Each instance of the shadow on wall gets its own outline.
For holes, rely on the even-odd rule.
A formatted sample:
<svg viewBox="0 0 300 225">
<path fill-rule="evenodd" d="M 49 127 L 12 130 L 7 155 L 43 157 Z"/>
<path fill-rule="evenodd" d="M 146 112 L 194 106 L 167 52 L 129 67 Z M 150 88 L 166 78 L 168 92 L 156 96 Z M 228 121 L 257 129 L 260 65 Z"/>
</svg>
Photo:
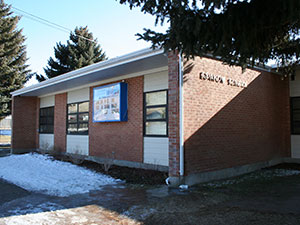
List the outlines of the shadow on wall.
<svg viewBox="0 0 300 225">
<path fill-rule="evenodd" d="M 290 155 L 290 129 L 288 79 L 282 81 L 281 76 L 264 72 L 253 71 L 257 75 L 249 79 L 248 86 L 244 88 L 227 85 L 227 83 L 218 83 L 214 81 L 200 79 L 199 74 L 200 70 L 191 63 L 186 66 L 184 78 L 185 95 L 184 99 L 185 155 L 185 169 L 186 174 L 191 174 L 200 172 L 217 170 L 237 166 L 270 160 L 276 158 Z M 216 74 L 226 74 L 226 70 L 221 72 Z M 246 75 L 241 74 L 240 79 L 242 80 Z"/>
</svg>

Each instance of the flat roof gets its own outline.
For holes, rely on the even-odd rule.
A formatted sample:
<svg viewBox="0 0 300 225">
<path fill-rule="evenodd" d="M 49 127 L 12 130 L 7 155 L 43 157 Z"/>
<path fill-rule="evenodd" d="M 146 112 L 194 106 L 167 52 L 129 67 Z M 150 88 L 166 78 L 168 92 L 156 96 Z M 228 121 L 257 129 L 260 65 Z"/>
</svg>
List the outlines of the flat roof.
<svg viewBox="0 0 300 225">
<path fill-rule="evenodd" d="M 99 82 L 113 78 L 120 77 L 124 75 L 133 74 L 152 71 L 160 68 L 167 67 L 168 63 L 168 58 L 163 49 L 157 49 L 148 48 L 137 51 L 128 54 L 103 61 L 66 73 L 39 83 L 11 92 L 12 96 L 42 96 L 49 95 L 52 93 L 59 93 L 71 90 L 85 86 L 93 85 L 93 83 Z M 257 69 L 263 71 L 271 72 L 279 74 L 278 72 L 275 72 L 273 68 L 268 66 L 254 66 L 253 69 Z M 219 58 L 208 55 L 203 57 L 213 58 L 219 60 Z"/>
<path fill-rule="evenodd" d="M 78 69 L 61 75 L 44 81 L 37 84 L 22 88 L 11 93 L 13 97 L 14 96 L 41 96 L 74 88 L 104 80 L 124 75 L 131 74 L 139 72 L 152 70 L 156 68 L 166 67 L 168 64 L 167 55 L 165 54 L 163 49 L 153 49 L 147 48 L 137 51 L 128 54 L 103 61 Z"/>
</svg>

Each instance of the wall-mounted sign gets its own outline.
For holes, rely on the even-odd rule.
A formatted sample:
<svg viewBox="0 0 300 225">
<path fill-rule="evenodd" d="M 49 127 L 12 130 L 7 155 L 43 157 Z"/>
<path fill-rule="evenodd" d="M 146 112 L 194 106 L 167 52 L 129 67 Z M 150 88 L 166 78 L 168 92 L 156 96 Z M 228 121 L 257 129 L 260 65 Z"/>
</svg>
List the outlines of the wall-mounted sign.
<svg viewBox="0 0 300 225">
<path fill-rule="evenodd" d="M 93 88 L 93 122 L 110 122 L 123 121 L 127 121 L 127 83 L 119 83 Z"/>
<path fill-rule="evenodd" d="M 247 83 L 239 80 L 235 80 L 230 78 L 227 78 L 223 76 L 211 74 L 203 72 L 200 72 L 199 77 L 202 80 L 207 80 L 212 81 L 217 83 L 226 84 L 231 86 L 242 87 L 240 88 L 245 88 L 247 87 Z"/>
</svg>

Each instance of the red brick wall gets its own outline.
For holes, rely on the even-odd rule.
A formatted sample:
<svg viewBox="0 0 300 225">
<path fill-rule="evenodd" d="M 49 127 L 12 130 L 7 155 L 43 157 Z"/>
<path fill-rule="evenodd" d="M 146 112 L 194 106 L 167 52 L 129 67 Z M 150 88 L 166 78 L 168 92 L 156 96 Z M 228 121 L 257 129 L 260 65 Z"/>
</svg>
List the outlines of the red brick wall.
<svg viewBox="0 0 300 225">
<path fill-rule="evenodd" d="M 36 116 L 38 112 L 39 102 L 37 97 L 18 97 L 13 97 L 12 108 L 12 148 L 16 150 L 21 149 L 25 150 L 36 149 L 38 145 L 37 138 L 37 130 L 38 126 Z"/>
<path fill-rule="evenodd" d="M 92 101 L 93 97 L 93 87 L 90 88 L 90 92 L 89 135 L 89 151 L 91 156 L 96 156 L 106 158 L 113 158 L 120 160 L 124 160 L 138 162 L 143 162 L 143 77 L 138 77 L 125 80 L 128 84 L 128 122 L 99 122 L 93 123 L 92 120 L 93 105 Z"/>
<path fill-rule="evenodd" d="M 67 111 L 66 113 L 67 107 L 67 93 L 61 93 L 63 94 L 59 94 L 55 95 L 55 99 L 54 116 L 54 150 L 60 152 L 65 152 L 66 150 L 66 123 Z"/>
<path fill-rule="evenodd" d="M 231 67 L 223 65 L 220 61 L 206 58 L 195 58 L 194 61 L 185 62 L 184 83 L 184 119 L 185 161 L 185 173 L 189 174 L 206 171 L 210 171 L 264 161 L 279 157 L 290 155 L 290 139 L 289 96 L 288 79 L 281 80 L 281 76 L 274 74 L 247 69 L 243 74 L 239 67 Z M 204 72 L 246 82 L 249 86 L 246 88 L 237 87 L 228 85 L 227 82 L 223 84 L 212 81 L 199 79 L 199 72 Z"/>
<path fill-rule="evenodd" d="M 169 141 L 169 176 L 179 176 L 180 170 L 180 151 L 179 144 L 180 146 L 179 131 L 179 74 L 179 57 L 177 52 L 169 52 L 168 57 L 168 79 L 169 77 L 168 83 L 169 87 L 168 88 L 168 111 L 169 119 L 168 123 Z"/>
</svg>

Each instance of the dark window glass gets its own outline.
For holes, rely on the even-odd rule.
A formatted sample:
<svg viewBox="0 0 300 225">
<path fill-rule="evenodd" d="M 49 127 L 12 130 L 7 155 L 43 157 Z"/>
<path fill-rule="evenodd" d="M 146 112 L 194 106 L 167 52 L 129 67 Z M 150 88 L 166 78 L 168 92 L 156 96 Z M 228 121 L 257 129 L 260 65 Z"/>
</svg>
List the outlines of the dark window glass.
<svg viewBox="0 0 300 225">
<path fill-rule="evenodd" d="M 167 110 L 168 106 L 167 103 L 167 91 L 165 90 L 163 91 L 149 92 L 144 94 L 144 135 L 147 136 L 168 136 L 168 121 Z"/>
<path fill-rule="evenodd" d="M 294 134 L 300 134 L 300 97 L 292 97 L 291 100 L 291 133 Z"/>
<path fill-rule="evenodd" d="M 73 134 L 86 135 L 88 134 L 88 130 L 89 112 L 88 114 L 89 108 L 89 102 L 81 102 L 79 103 L 73 103 L 68 105 L 68 112 L 67 119 L 68 117 L 67 126 L 67 133 L 69 134 Z"/>
<path fill-rule="evenodd" d="M 54 107 L 48 107 L 46 108 L 40 108 L 39 128 L 39 133 L 53 133 L 54 121 Z"/>
</svg>

